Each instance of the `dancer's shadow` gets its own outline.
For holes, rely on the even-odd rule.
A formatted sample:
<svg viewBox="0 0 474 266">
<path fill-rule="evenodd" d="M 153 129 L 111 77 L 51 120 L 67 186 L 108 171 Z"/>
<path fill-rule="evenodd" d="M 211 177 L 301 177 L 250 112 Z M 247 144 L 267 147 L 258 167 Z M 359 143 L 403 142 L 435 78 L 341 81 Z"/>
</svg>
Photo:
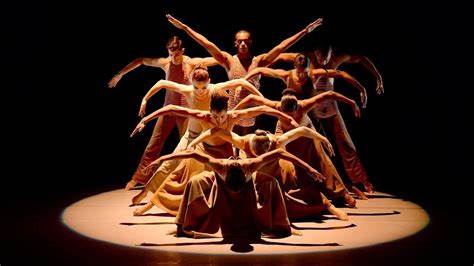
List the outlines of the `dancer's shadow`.
<svg viewBox="0 0 474 266">
<path fill-rule="evenodd" d="M 173 222 L 123 222 L 119 224 L 122 225 L 131 226 L 140 225 L 175 225 L 175 223 Z"/>
<path fill-rule="evenodd" d="M 133 203 L 129 205 L 129 207 L 133 207 L 145 205 L 147 204 L 145 202 L 141 202 L 143 203 L 133 204 Z"/>
<path fill-rule="evenodd" d="M 304 227 L 298 226 L 294 224 L 292 224 L 292 227 L 298 230 L 331 230 L 344 229 L 356 227 L 358 225 L 352 224 L 339 226 L 321 227 Z"/>
<path fill-rule="evenodd" d="M 398 211 L 393 210 L 395 211 L 389 212 L 371 213 L 354 213 L 348 212 L 347 215 L 352 216 L 383 216 L 394 215 L 398 215 L 402 213 Z"/>
<path fill-rule="evenodd" d="M 171 214 L 167 213 L 145 213 L 147 214 L 143 214 L 139 216 L 147 216 L 162 217 L 170 217 L 175 218 L 175 216 Z"/>
<path fill-rule="evenodd" d="M 234 252 L 239 253 L 247 253 L 251 252 L 255 249 L 251 244 L 275 245 L 292 246 L 309 247 L 326 246 L 342 246 L 338 243 L 291 243 L 272 241 L 268 241 L 260 238 L 258 239 L 224 239 L 219 241 L 203 242 L 193 242 L 171 243 L 158 244 L 154 243 L 142 243 L 137 246 L 152 247 L 182 246 L 217 245 L 228 244 L 232 244 L 230 249 Z"/>
</svg>

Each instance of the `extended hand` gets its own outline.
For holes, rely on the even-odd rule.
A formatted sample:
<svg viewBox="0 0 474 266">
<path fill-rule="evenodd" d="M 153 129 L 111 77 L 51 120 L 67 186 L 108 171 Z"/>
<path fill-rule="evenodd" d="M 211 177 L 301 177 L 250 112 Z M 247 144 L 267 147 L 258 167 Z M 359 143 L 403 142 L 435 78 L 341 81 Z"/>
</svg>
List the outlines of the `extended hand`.
<svg viewBox="0 0 474 266">
<path fill-rule="evenodd" d="M 321 25 L 322 25 L 323 18 L 322 20 L 322 18 L 318 18 L 318 19 L 310 24 L 306 27 L 306 32 L 309 33 L 311 32 L 316 28 Z"/>
<path fill-rule="evenodd" d="M 146 112 L 146 108 L 147 102 L 146 100 L 143 100 L 140 107 L 139 114 L 139 115 L 137 116 L 142 117 L 144 116 Z"/>
<path fill-rule="evenodd" d="M 108 86 L 110 88 L 114 88 L 120 80 L 122 77 L 122 75 L 118 74 L 116 75 L 109 81 Z"/>
<path fill-rule="evenodd" d="M 335 154 L 334 149 L 332 145 L 329 141 L 329 140 L 326 139 L 326 140 L 322 142 L 324 146 L 328 152 L 330 157 L 335 156 Z"/>
<path fill-rule="evenodd" d="M 353 109 L 354 114 L 356 118 L 360 118 L 361 114 L 361 113 L 360 109 L 356 103 L 354 103 L 352 107 Z"/>
<path fill-rule="evenodd" d="M 383 81 L 380 79 L 377 80 L 377 84 L 376 91 L 379 96 L 380 95 L 384 93 Z"/>
<path fill-rule="evenodd" d="M 367 102 L 367 94 L 361 93 L 360 95 L 362 104 L 362 108 L 366 108 Z"/>
<path fill-rule="evenodd" d="M 143 119 L 142 119 L 131 134 L 130 137 L 132 137 L 143 130 L 145 126 L 145 123 Z"/>
<path fill-rule="evenodd" d="M 169 22 L 176 27 L 180 29 L 184 29 L 185 25 L 185 24 L 180 21 L 169 14 L 166 15 L 166 16 Z"/>
</svg>

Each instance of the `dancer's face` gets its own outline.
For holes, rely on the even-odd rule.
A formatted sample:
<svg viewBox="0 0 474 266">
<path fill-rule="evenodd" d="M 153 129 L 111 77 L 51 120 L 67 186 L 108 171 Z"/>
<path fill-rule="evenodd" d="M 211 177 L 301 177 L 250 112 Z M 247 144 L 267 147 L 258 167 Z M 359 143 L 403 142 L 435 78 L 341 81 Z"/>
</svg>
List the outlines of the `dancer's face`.
<svg viewBox="0 0 474 266">
<path fill-rule="evenodd" d="M 211 110 L 211 117 L 213 122 L 219 127 L 224 125 L 228 118 L 228 115 L 227 110 L 223 110 L 219 111 L 215 110 Z"/>
<path fill-rule="evenodd" d="M 179 48 L 175 45 L 171 45 L 167 47 L 168 52 L 170 57 L 171 57 L 175 58 L 183 55 L 185 49 L 183 48 Z"/>
<path fill-rule="evenodd" d="M 248 53 L 252 42 L 250 34 L 247 32 L 241 31 L 236 34 L 234 44 L 238 51 L 238 53 Z"/>
<path fill-rule="evenodd" d="M 210 81 L 210 79 L 203 81 L 199 81 L 193 80 L 193 85 L 195 88 L 196 89 L 200 91 L 200 92 L 207 89 L 207 87 Z"/>
</svg>

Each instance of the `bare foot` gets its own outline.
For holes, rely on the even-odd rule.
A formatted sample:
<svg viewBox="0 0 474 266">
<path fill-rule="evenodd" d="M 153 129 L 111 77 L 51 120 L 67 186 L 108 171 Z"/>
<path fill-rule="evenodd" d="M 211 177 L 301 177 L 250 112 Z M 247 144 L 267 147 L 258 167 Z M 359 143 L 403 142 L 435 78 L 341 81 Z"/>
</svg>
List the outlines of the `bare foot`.
<svg viewBox="0 0 474 266">
<path fill-rule="evenodd" d="M 297 236 L 301 236 L 303 235 L 301 231 L 298 230 L 291 227 L 291 234 Z"/>
<path fill-rule="evenodd" d="M 368 200 L 367 196 L 361 191 L 356 187 L 354 186 L 352 186 L 352 191 L 356 194 L 359 199 L 364 200 Z"/>
<path fill-rule="evenodd" d="M 147 203 L 147 204 L 135 209 L 133 213 L 134 216 L 142 216 L 142 215 L 153 207 L 153 203 L 151 201 Z"/>
<path fill-rule="evenodd" d="M 337 208 L 333 205 L 332 204 L 328 206 L 328 210 L 331 214 L 335 215 L 338 219 L 344 221 L 348 221 L 349 219 L 348 215 L 343 211 Z"/>
<path fill-rule="evenodd" d="M 356 200 L 347 192 L 348 193 L 344 194 L 344 200 L 346 205 L 351 208 L 355 208 L 356 206 Z"/>
<path fill-rule="evenodd" d="M 136 181 L 132 179 L 133 180 L 131 180 L 126 184 L 125 189 L 127 191 L 132 189 L 137 185 L 137 181 Z"/>
<path fill-rule="evenodd" d="M 137 205 L 141 203 L 146 196 L 148 191 L 145 189 L 144 188 L 141 192 L 132 198 L 132 203 L 133 205 Z"/>
</svg>

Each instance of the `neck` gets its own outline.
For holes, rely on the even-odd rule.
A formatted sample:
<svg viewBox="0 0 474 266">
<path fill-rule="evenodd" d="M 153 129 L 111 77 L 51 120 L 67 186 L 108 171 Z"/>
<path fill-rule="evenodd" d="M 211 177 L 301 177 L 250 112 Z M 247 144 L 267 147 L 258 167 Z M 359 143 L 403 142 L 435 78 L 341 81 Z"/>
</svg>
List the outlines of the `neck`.
<svg viewBox="0 0 474 266">
<path fill-rule="evenodd" d="M 240 60 L 250 60 L 248 59 L 252 58 L 252 56 L 251 52 L 243 53 L 239 53 L 239 51 L 237 55 Z"/>
<path fill-rule="evenodd" d="M 178 55 L 180 56 L 171 57 L 171 62 L 176 65 L 178 65 L 182 63 L 183 61 L 183 55 Z"/>
</svg>

